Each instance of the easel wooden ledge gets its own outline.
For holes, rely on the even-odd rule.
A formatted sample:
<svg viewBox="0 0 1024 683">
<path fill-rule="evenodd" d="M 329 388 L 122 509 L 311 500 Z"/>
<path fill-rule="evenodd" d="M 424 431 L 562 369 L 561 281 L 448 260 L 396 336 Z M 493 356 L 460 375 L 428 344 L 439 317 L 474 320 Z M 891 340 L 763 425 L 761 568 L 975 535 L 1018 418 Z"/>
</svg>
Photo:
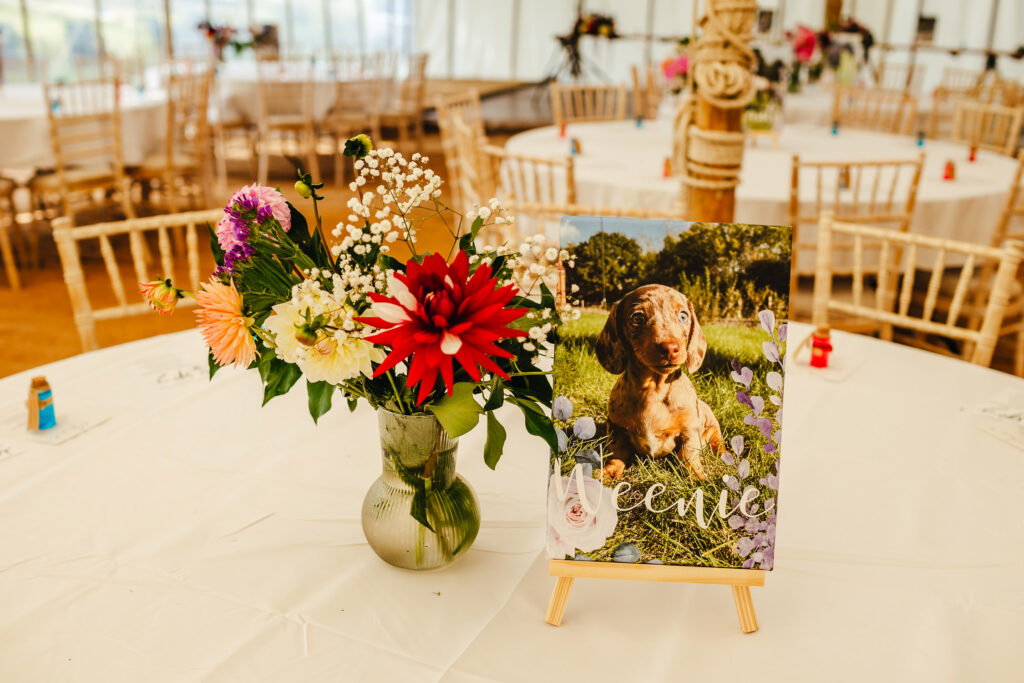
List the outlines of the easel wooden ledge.
<svg viewBox="0 0 1024 683">
<path fill-rule="evenodd" d="M 626 564 L 565 560 L 549 560 L 549 575 L 558 577 L 545 617 L 547 623 L 558 627 L 561 623 L 574 578 L 590 578 L 730 585 L 742 631 L 747 634 L 759 630 L 750 592 L 750 586 L 763 586 L 765 571 L 752 569 L 735 569 L 639 564 Z"/>
</svg>

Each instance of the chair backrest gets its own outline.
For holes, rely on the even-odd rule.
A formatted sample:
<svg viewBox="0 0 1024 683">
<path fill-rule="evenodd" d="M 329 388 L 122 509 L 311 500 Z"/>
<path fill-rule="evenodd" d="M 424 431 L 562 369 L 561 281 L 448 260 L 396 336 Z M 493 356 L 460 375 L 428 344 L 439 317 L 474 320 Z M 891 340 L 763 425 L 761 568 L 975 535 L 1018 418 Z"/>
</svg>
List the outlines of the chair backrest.
<svg viewBox="0 0 1024 683">
<path fill-rule="evenodd" d="M 257 63 L 260 110 L 259 127 L 264 128 L 274 125 L 275 121 L 283 118 L 290 120 L 299 119 L 312 122 L 313 114 L 313 95 L 314 89 L 312 61 L 308 58 L 293 59 L 283 58 L 281 59 L 259 59 Z"/>
<path fill-rule="evenodd" d="M 843 221 L 871 224 L 900 232 L 908 232 L 915 205 L 924 159 L 923 153 L 913 160 L 829 161 L 805 162 L 797 155 L 793 156 L 788 222 L 793 228 L 793 265 L 791 273 L 793 287 L 799 274 L 810 272 L 810 266 L 802 263 L 804 254 L 809 254 L 816 246 L 813 229 L 826 212 Z"/>
<path fill-rule="evenodd" d="M 131 294 L 131 301 L 123 283 L 121 265 L 115 253 L 111 238 L 118 236 L 127 236 L 134 276 L 131 291 L 136 292 L 135 282 L 148 282 L 156 277 L 169 277 L 178 282 L 187 282 L 190 290 L 197 291 L 200 281 L 199 242 L 206 243 L 206 223 L 216 223 L 223 215 L 223 209 L 216 209 L 141 218 L 76 227 L 65 217 L 53 221 L 53 234 L 57 245 L 78 331 L 85 351 L 97 348 L 95 321 L 120 318 L 146 312 L 149 304 Z M 94 309 L 85 285 L 79 243 L 86 240 L 97 240 L 116 305 Z M 186 258 L 185 269 L 176 272 L 170 230 L 185 229 Z M 160 274 L 151 273 L 147 266 L 150 254 L 147 236 L 155 234 L 160 258 Z M 191 305 L 191 300 L 183 300 L 180 305 Z M 175 274 L 185 274 L 180 278 L 175 278 Z"/>
<path fill-rule="evenodd" d="M 456 116 L 469 128 L 477 139 L 486 140 L 479 93 L 474 88 L 447 95 L 441 95 L 434 99 L 442 151 L 445 158 L 449 188 L 452 195 L 453 206 L 460 207 L 467 205 L 459 193 L 462 182 L 459 178 L 460 167 L 462 163 L 459 157 L 460 148 L 455 121 Z"/>
<path fill-rule="evenodd" d="M 189 64 L 187 70 L 170 72 L 167 84 L 168 101 L 167 112 L 167 126 L 168 134 L 165 139 L 165 154 L 167 165 L 171 168 L 176 155 L 188 154 L 198 161 L 209 139 L 209 123 L 208 116 L 210 91 L 213 80 L 213 71 L 200 65 Z"/>
<path fill-rule="evenodd" d="M 910 134 L 916 117 L 916 99 L 902 90 L 891 90 L 879 88 L 835 87 L 832 114 L 833 122 L 839 125 L 897 134 Z"/>
<path fill-rule="evenodd" d="M 482 205 L 497 194 L 497 178 L 485 152 L 488 146 L 486 138 L 482 136 L 461 118 L 459 112 L 452 112 L 448 125 L 453 128 L 455 139 L 455 151 L 452 158 L 458 170 L 449 183 L 449 189 L 452 195 L 459 198 L 458 210 L 463 212 Z"/>
<path fill-rule="evenodd" d="M 922 86 L 926 71 L 926 65 L 920 64 L 899 64 L 888 62 L 883 62 L 878 65 L 876 80 L 877 87 L 893 90 L 906 90 L 916 94 L 921 92 Z"/>
<path fill-rule="evenodd" d="M 496 146 L 486 145 L 483 150 L 490 176 L 495 179 L 495 194 L 515 217 L 517 229 L 523 234 L 545 234 L 551 242 L 558 243 L 558 229 L 562 215 L 573 213 L 571 209 L 576 203 L 576 189 L 573 157 L 545 158 L 514 154 Z"/>
<path fill-rule="evenodd" d="M 627 93 L 624 85 L 563 85 L 554 80 L 550 85 L 551 106 L 555 125 L 560 126 L 564 123 L 595 121 L 621 120 L 626 118 Z"/>
<path fill-rule="evenodd" d="M 997 246 L 1007 239 L 1024 239 L 1024 225 L 1019 229 L 1014 229 L 1014 220 L 1024 217 L 1024 180 L 1024 149 L 1017 154 L 1018 163 L 999 221 L 993 234 L 992 246 Z"/>
<path fill-rule="evenodd" d="M 633 84 L 632 96 L 633 116 L 653 119 L 657 117 L 659 107 L 664 94 L 665 86 L 665 79 L 659 66 L 653 62 L 644 67 L 635 65 L 631 66 L 631 72 Z"/>
<path fill-rule="evenodd" d="M 951 140 L 1013 156 L 1016 152 L 1024 119 L 1024 106 L 1008 107 L 996 104 L 987 104 L 966 100 L 958 100 L 955 105 Z"/>
<path fill-rule="evenodd" d="M 64 215 L 71 215 L 67 173 L 76 166 L 107 167 L 112 174 L 118 191 L 127 192 L 127 180 L 124 170 L 119 100 L 120 82 L 116 79 L 68 83 L 44 84 L 44 98 L 46 103 L 51 143 L 55 160 L 55 168 L 61 193 Z"/>
<path fill-rule="evenodd" d="M 398 113 L 415 116 L 420 114 L 424 107 L 424 101 L 426 90 L 426 68 L 429 55 L 425 53 L 409 54 L 405 77 L 398 83 L 395 105 L 395 109 Z"/>
<path fill-rule="evenodd" d="M 985 76 L 985 72 L 969 69 L 963 69 L 951 67 L 944 68 L 940 86 L 951 92 L 956 91 L 963 93 L 970 92 L 980 85 Z"/>
<path fill-rule="evenodd" d="M 872 226 L 835 221 L 827 212 L 819 223 L 813 306 L 813 323 L 818 326 L 829 326 L 829 313 L 835 312 L 875 321 L 883 325 L 946 338 L 962 343 L 970 352 L 967 361 L 987 367 L 991 362 L 1003 317 L 1010 299 L 1012 285 L 1023 254 L 1021 242 L 1009 241 L 1001 248 L 947 240 L 914 233 L 901 233 Z M 852 240 L 854 263 L 851 301 L 841 300 L 832 297 L 833 259 L 836 236 L 847 236 Z M 998 263 L 982 316 L 973 318 L 965 313 L 964 305 L 976 270 L 989 262 Z M 865 295 L 863 261 L 866 241 L 877 243 L 880 252 L 877 286 L 872 295 Z M 963 260 L 956 286 L 948 305 L 939 306 L 939 294 L 949 258 Z M 929 275 L 923 306 L 912 308 L 915 279 L 921 272 Z"/>
</svg>

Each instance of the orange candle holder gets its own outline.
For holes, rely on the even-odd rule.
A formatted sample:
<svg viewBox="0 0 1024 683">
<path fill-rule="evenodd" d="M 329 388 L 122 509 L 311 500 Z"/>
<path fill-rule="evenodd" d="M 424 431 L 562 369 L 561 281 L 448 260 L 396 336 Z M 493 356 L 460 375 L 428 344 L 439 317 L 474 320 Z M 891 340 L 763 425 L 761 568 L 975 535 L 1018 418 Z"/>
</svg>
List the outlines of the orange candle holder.
<svg viewBox="0 0 1024 683">
<path fill-rule="evenodd" d="M 944 170 L 943 179 L 948 181 L 955 180 L 955 165 L 952 160 L 948 160 L 945 164 Z"/>
</svg>

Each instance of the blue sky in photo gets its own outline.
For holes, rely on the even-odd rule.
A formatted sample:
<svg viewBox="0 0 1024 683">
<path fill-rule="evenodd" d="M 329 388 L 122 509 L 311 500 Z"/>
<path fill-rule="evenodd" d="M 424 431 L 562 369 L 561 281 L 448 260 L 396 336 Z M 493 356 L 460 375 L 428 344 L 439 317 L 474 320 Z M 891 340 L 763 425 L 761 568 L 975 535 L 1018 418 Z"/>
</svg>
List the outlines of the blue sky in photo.
<svg viewBox="0 0 1024 683">
<path fill-rule="evenodd" d="M 587 216 L 563 216 L 560 226 L 560 245 L 564 247 L 581 243 L 600 232 L 617 232 L 636 240 L 645 252 L 656 252 L 662 250 L 666 237 L 679 235 L 689 229 L 692 223 L 680 221 L 656 220 Z"/>
</svg>

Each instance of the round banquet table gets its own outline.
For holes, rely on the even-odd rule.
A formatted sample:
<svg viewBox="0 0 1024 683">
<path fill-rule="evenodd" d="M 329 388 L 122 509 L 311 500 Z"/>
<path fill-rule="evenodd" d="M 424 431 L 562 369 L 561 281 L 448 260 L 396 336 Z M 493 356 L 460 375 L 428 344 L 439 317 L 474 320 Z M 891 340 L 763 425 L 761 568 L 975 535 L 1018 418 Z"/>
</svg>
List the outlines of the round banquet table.
<svg viewBox="0 0 1024 683">
<path fill-rule="evenodd" d="M 362 406 L 352 415 L 341 405 L 314 426 L 306 411 L 305 391 L 296 390 L 261 409 L 257 374 L 224 369 L 208 383 L 201 340 L 193 330 L 101 350 L 0 380 L 0 605 L 0 672 L 10 681 L 445 681 L 653 681 L 718 679 L 726 672 L 762 681 L 1017 680 L 1024 625 L 1024 517 L 1015 485 L 1024 479 L 1024 453 L 975 427 L 971 411 L 1001 391 L 1024 389 L 1021 379 L 910 348 L 841 333 L 834 334 L 835 355 L 854 368 L 842 381 L 829 380 L 790 357 L 776 567 L 753 593 L 761 629 L 754 635 L 741 635 L 729 591 L 720 586 L 576 580 L 562 627 L 547 627 L 542 618 L 553 583 L 544 560 L 546 452 L 513 411 L 500 414 L 510 433 L 505 455 L 494 472 L 482 464 L 483 429 L 462 437 L 460 471 L 477 487 L 484 522 L 474 548 L 446 572 L 418 573 L 395 569 L 378 560 L 363 539 L 358 516 L 363 495 L 380 470 L 374 415 Z M 100 424 L 61 445 L 37 444 L 24 433 L 22 407 L 31 375 L 50 378 L 60 421 Z M 793 324 L 791 349 L 810 328 Z"/>
<path fill-rule="evenodd" d="M 50 138 L 44 93 L 39 84 L 4 84 L 0 89 L 0 157 L 0 168 L 53 168 L 55 164 Z M 122 86 L 120 96 L 120 110 L 122 134 L 122 151 L 126 165 L 140 164 L 150 154 L 159 151 L 166 127 L 165 113 L 166 93 L 160 90 L 149 89 L 141 91 L 134 87 Z"/>
<path fill-rule="evenodd" d="M 1017 163 L 1012 158 L 981 150 L 975 162 L 968 162 L 967 147 L 948 142 L 927 140 L 921 149 L 914 138 L 843 128 L 834 136 L 829 128 L 805 124 L 784 125 L 778 151 L 766 139 L 747 146 L 736 196 L 735 221 L 744 223 L 787 225 L 793 154 L 799 154 L 804 161 L 913 160 L 923 151 L 925 159 L 911 231 L 949 239 L 987 243 L 999 217 Z M 564 139 L 555 127 L 543 127 L 512 136 L 505 145 L 509 152 L 536 157 L 563 157 L 569 153 L 569 138 L 578 138 L 582 151 L 574 160 L 578 203 L 587 206 L 673 208 L 681 192 L 678 178 L 663 178 L 664 160 L 672 151 L 672 123 L 660 118 L 637 127 L 635 122 L 625 121 L 571 124 Z M 801 185 L 801 201 L 812 207 L 815 189 L 809 175 Z M 956 180 L 942 180 L 945 161 L 955 161 Z M 895 196 L 905 198 L 909 183 L 909 173 L 904 172 Z M 833 196 L 826 183 L 824 197 Z"/>
</svg>

